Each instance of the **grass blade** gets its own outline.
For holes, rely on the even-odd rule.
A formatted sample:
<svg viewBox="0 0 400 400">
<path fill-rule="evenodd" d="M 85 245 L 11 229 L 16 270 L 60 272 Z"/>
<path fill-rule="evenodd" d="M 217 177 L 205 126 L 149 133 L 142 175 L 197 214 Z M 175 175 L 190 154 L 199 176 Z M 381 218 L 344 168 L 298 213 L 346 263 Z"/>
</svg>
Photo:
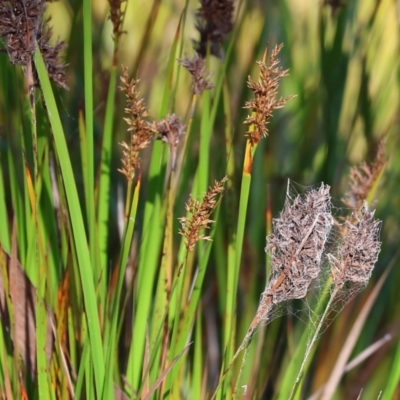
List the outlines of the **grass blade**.
<svg viewBox="0 0 400 400">
<path fill-rule="evenodd" d="M 70 160 L 64 134 L 53 93 L 44 63 L 41 55 L 38 50 L 35 54 L 35 62 L 47 107 L 50 123 L 52 127 L 55 148 L 60 164 L 63 180 L 66 190 L 66 195 L 68 204 L 69 216 L 71 220 L 73 240 L 77 255 L 85 306 L 87 315 L 87 322 L 90 340 L 96 389 L 97 395 L 101 395 L 104 379 L 104 361 L 103 350 L 99 320 L 97 312 L 97 304 L 89 251 L 87 246 L 87 242 L 81 209 L 78 197 Z"/>
</svg>

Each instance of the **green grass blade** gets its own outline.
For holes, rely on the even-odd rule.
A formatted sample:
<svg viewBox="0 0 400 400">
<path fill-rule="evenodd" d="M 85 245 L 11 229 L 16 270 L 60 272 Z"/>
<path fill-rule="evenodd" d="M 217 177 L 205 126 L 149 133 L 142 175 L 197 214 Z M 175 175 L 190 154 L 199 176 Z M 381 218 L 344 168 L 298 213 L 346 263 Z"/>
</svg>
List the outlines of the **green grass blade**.
<svg viewBox="0 0 400 400">
<path fill-rule="evenodd" d="M 48 114 L 52 128 L 55 148 L 60 164 L 61 171 L 66 191 L 66 195 L 68 204 L 69 216 L 71 220 L 73 240 L 75 247 L 78 260 L 79 270 L 84 298 L 91 349 L 96 389 L 97 394 L 101 395 L 104 379 L 104 361 L 103 350 L 100 327 L 97 309 L 97 304 L 89 251 L 87 246 L 87 242 L 84 225 L 72 168 L 61 122 L 58 112 L 50 82 L 47 73 L 41 54 L 37 51 L 35 54 L 35 63 L 42 88 L 48 111 Z"/>
<path fill-rule="evenodd" d="M 48 379 L 50 375 L 46 352 L 47 324 L 47 311 L 43 301 L 39 298 L 36 304 L 36 334 L 37 356 L 38 389 L 39 394 L 39 398 L 49 398 L 50 394 L 50 388 L 49 384 Z M 44 290 L 45 279 L 41 282 Z"/>
<path fill-rule="evenodd" d="M 113 66 L 111 70 L 109 86 L 108 90 L 104 128 L 100 169 L 99 189 L 97 209 L 98 209 L 97 217 L 98 225 L 98 235 L 101 269 L 104 270 L 107 266 L 108 234 L 108 229 L 110 202 L 111 165 L 113 142 L 113 124 L 114 114 L 115 96 L 117 84 L 117 67 Z"/>
<path fill-rule="evenodd" d="M 398 341 L 395 353 L 386 386 L 383 392 L 382 400 L 391 400 L 395 398 L 395 394 L 400 380 L 400 341 Z"/>
<path fill-rule="evenodd" d="M 85 376 L 85 370 L 88 362 L 90 358 L 90 341 L 88 340 L 83 340 L 83 347 L 80 361 L 79 368 L 75 385 L 75 398 L 80 398 L 84 397 L 81 394 L 83 389 L 83 385 Z M 87 334 L 85 333 L 86 329 L 87 328 L 83 328 L 83 335 L 82 335 L 84 339 L 87 338 Z"/>
<path fill-rule="evenodd" d="M 85 104 L 85 128 L 87 148 L 86 149 L 86 171 L 82 171 L 86 177 L 85 181 L 86 211 L 88 221 L 89 245 L 91 260 L 91 264 L 94 269 L 94 275 L 96 283 L 101 275 L 101 266 L 96 262 L 95 219 L 94 194 L 94 133 L 93 112 L 94 108 L 93 103 L 93 75 L 92 46 L 92 11 L 91 0 L 83 0 L 83 42 L 84 64 L 84 82 Z"/>
<path fill-rule="evenodd" d="M 183 324 L 182 322 L 176 347 L 176 354 L 183 349 L 189 338 L 190 333 L 196 317 L 196 311 L 199 306 L 202 293 L 202 287 L 206 274 L 213 243 L 211 242 L 203 246 L 203 251 L 199 260 L 198 270 L 197 272 L 196 279 L 193 286 L 193 290 L 190 297 L 188 305 L 183 316 Z M 209 236 L 214 238 L 218 224 L 217 222 L 212 225 Z M 216 209 L 213 216 L 214 220 L 218 221 L 221 205 L 219 204 Z"/>
<path fill-rule="evenodd" d="M 138 178 L 134 191 L 129 215 L 126 223 L 121 250 L 122 252 L 120 259 L 117 286 L 115 292 L 111 294 L 110 309 L 110 316 L 111 322 L 107 326 L 105 338 L 105 344 L 107 347 L 106 359 L 107 361 L 106 365 L 112 365 L 112 361 L 115 355 L 115 351 L 117 346 L 117 329 L 121 316 L 119 311 L 121 300 L 121 295 L 123 287 L 128 259 L 130 253 L 134 230 L 140 190 L 140 185 L 141 181 Z M 113 387 L 113 375 L 111 372 L 106 380 L 103 397 L 104 399 L 108 399 Z"/>
<path fill-rule="evenodd" d="M 161 250 L 161 246 L 163 231 L 163 222 L 160 217 L 161 207 L 161 202 L 163 187 L 166 165 L 165 147 L 161 141 L 154 142 L 151 162 L 149 170 L 149 184 L 146 204 L 145 205 L 143 224 L 144 228 L 142 245 L 141 246 L 138 273 L 138 287 L 136 299 L 140 299 L 137 304 L 137 308 L 132 336 L 136 339 L 132 341 L 127 371 L 127 378 L 135 391 L 139 386 L 146 330 L 147 320 L 149 313 L 152 297 L 152 292 L 157 266 L 158 257 Z M 176 61 L 175 56 L 181 30 L 181 20 L 180 20 L 170 52 L 160 115 L 163 118 L 167 113 L 170 100 L 170 95 L 172 88 L 172 80 Z"/>
<path fill-rule="evenodd" d="M 298 373 L 300 370 L 307 348 L 310 339 L 314 334 L 317 328 L 319 320 L 308 323 L 305 330 L 296 346 L 295 352 L 291 358 L 288 366 L 283 371 L 283 377 L 280 383 L 280 389 L 277 395 L 277 400 L 285 400 L 289 399 L 293 388 L 295 384 Z M 320 295 L 313 314 L 317 316 L 322 314 L 323 310 L 325 309 L 330 292 L 331 284 L 331 280 L 328 279 Z M 312 357 L 316 349 L 316 345 L 314 345 L 310 352 L 309 357 Z M 303 375 L 306 373 L 309 366 L 309 361 L 304 368 Z"/>
<path fill-rule="evenodd" d="M 22 265 L 25 265 L 25 259 L 27 252 L 27 226 L 28 222 L 25 216 L 25 186 L 19 185 L 19 178 L 17 175 L 17 170 L 23 170 L 23 164 L 21 163 L 22 159 L 19 157 L 15 157 L 10 147 L 8 147 L 7 155 L 8 167 L 11 190 L 11 199 L 14 206 L 13 211 L 16 219 L 17 227 L 17 238 L 20 261 Z"/>
<path fill-rule="evenodd" d="M 255 149 L 247 140 L 243 169 L 240 197 L 238 223 L 235 237 L 234 262 L 234 268 L 228 268 L 227 283 L 227 294 L 228 292 L 224 325 L 224 336 L 223 347 L 225 356 L 223 365 L 227 366 L 233 356 L 235 341 L 233 337 L 236 327 L 236 297 L 243 244 L 246 221 L 247 209 L 248 205 L 251 181 L 252 163 Z"/>
<path fill-rule="evenodd" d="M 9 232 L 8 221 L 6 207 L 6 203 L 5 190 L 3 176 L 3 170 L 0 165 L 0 221 L 3 221 L 0 225 L 0 244 L 3 249 L 8 253 L 10 253 L 11 247 Z M 0 157 L 0 163 L 2 162 Z"/>
<path fill-rule="evenodd" d="M 210 90 L 203 92 L 202 99 L 203 106 L 201 119 L 200 140 L 199 163 L 197 171 L 198 171 L 198 186 L 197 193 L 201 195 L 207 192 L 208 186 L 209 175 L 210 159 L 210 147 L 212 127 L 212 122 L 210 118 L 210 96 L 211 98 Z"/>
<path fill-rule="evenodd" d="M 204 398 L 204 393 L 202 393 L 202 385 L 204 377 L 203 378 L 204 371 L 203 354 L 202 331 L 202 325 L 201 310 L 199 309 L 197 313 L 196 319 L 195 330 L 194 353 L 193 367 L 192 380 L 192 384 L 191 384 L 193 400 L 200 400 Z"/>
</svg>

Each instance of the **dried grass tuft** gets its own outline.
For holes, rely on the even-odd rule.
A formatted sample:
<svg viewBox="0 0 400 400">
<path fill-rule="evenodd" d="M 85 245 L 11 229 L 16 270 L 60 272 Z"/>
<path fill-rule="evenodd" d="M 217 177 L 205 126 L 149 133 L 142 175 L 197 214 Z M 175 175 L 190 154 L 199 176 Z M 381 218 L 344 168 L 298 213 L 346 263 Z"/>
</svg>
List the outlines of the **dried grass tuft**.
<svg viewBox="0 0 400 400">
<path fill-rule="evenodd" d="M 233 28 L 233 21 L 234 5 L 232 0 L 200 0 L 201 6 L 196 14 L 197 20 L 196 27 L 200 34 L 200 38 L 198 42 L 195 42 L 195 50 L 204 59 L 207 53 L 208 43 L 210 44 L 210 50 L 211 54 L 221 59 L 225 58 L 222 45 Z"/>
<path fill-rule="evenodd" d="M 322 183 L 318 190 L 311 190 L 304 196 L 298 195 L 291 204 L 289 196 L 287 196 L 284 209 L 279 217 L 273 220 L 273 232 L 267 239 L 268 243 L 265 250 L 271 253 L 271 264 L 272 270 L 270 279 L 262 296 L 258 310 L 250 328 L 251 333 L 263 321 L 268 320 L 270 312 L 275 305 L 288 301 L 305 297 L 311 283 L 319 275 L 322 255 L 326 241 L 333 223 L 333 219 L 331 214 L 330 187 Z"/>
<path fill-rule="evenodd" d="M 166 143 L 170 146 L 171 158 L 172 169 L 175 169 L 176 156 L 178 144 L 179 144 L 180 138 L 185 132 L 185 126 L 182 122 L 180 118 L 174 114 L 167 116 L 156 124 L 156 130 L 159 134 L 159 139 Z"/>
<path fill-rule="evenodd" d="M 67 44 L 63 41 L 57 40 L 55 44 L 51 46 L 50 42 L 52 35 L 52 28 L 48 25 L 49 19 L 42 25 L 42 29 L 38 33 L 37 39 L 48 74 L 50 79 L 59 86 L 67 90 L 69 89 L 66 83 L 67 81 L 66 69 L 67 64 L 61 62 L 60 55 L 66 48 Z M 35 82 L 37 83 L 38 81 L 36 70 L 34 69 Z"/>
<path fill-rule="evenodd" d="M 248 116 L 244 123 L 250 127 L 246 133 L 253 145 L 257 144 L 260 140 L 268 135 L 267 124 L 275 109 L 283 108 L 287 102 L 295 96 L 291 95 L 284 98 L 277 98 L 280 79 L 288 75 L 288 70 L 283 70 L 279 65 L 278 55 L 284 44 L 275 47 L 271 54 L 268 65 L 263 61 L 256 62 L 260 68 L 260 75 L 258 83 L 249 76 L 248 81 L 248 87 L 254 92 L 254 98 L 246 103 L 244 108 L 253 110 L 252 115 Z"/>
<path fill-rule="evenodd" d="M 338 291 L 346 286 L 346 290 L 358 291 L 367 284 L 371 276 L 372 271 L 379 255 L 381 244 L 378 239 L 381 226 L 381 221 L 373 219 L 375 211 L 368 211 L 367 203 L 365 201 L 359 212 L 353 212 L 350 218 L 344 222 L 344 226 L 345 230 L 342 234 L 342 243 L 337 247 L 336 256 L 329 254 L 327 256 L 330 263 L 334 284 L 334 291 Z"/>
<path fill-rule="evenodd" d="M 191 197 L 185 207 L 190 216 L 188 217 L 183 217 L 179 218 L 182 227 L 178 232 L 186 239 L 185 244 L 186 249 L 189 251 L 193 250 L 197 242 L 201 240 L 211 241 L 211 237 L 203 234 L 202 231 L 209 228 L 214 221 L 209 218 L 217 203 L 217 196 L 224 191 L 224 184 L 229 178 L 225 177 L 219 181 L 215 181 L 214 186 L 209 188 L 209 191 L 204 196 L 201 202 L 196 200 Z"/>
<path fill-rule="evenodd" d="M 122 5 L 127 2 L 125 1 L 127 0 L 109 0 L 110 9 L 110 13 L 109 18 L 111 20 L 113 27 L 113 32 L 114 40 L 116 40 L 117 41 L 120 36 L 124 33 L 121 28 L 122 28 L 122 25 L 125 14 L 126 8 L 122 9 Z"/>
<path fill-rule="evenodd" d="M 125 112 L 128 116 L 125 120 L 128 125 L 128 132 L 131 132 L 131 141 L 129 146 L 126 142 L 121 142 L 120 146 L 122 150 L 122 168 L 117 170 L 125 175 L 127 180 L 130 181 L 134 179 L 136 169 L 140 168 L 140 162 L 139 151 L 147 147 L 157 130 L 155 122 L 148 122 L 146 119 L 149 115 L 143 99 L 139 98 L 139 94 L 137 90 L 138 79 L 129 79 L 127 68 L 123 66 L 123 73 L 121 78 L 122 85 L 118 88 L 125 93 L 126 99 L 126 105 Z"/>
<path fill-rule="evenodd" d="M 194 94 L 199 95 L 203 93 L 206 90 L 213 88 L 213 86 L 210 80 L 210 74 L 206 74 L 205 66 L 205 62 L 203 58 L 197 53 L 190 59 L 185 52 L 185 57 L 178 60 L 181 65 L 187 70 L 188 70 L 192 77 L 192 89 Z"/>
<path fill-rule="evenodd" d="M 0 37 L 4 43 L 6 51 L 10 60 L 13 64 L 20 65 L 27 67 L 27 71 L 34 71 L 27 76 L 28 84 L 38 86 L 37 74 L 32 59 L 37 43 L 42 54 L 50 79 L 59 86 L 67 89 L 65 69 L 66 65 L 60 61 L 60 54 L 66 47 L 66 43 L 62 41 L 57 41 L 55 45 L 50 45 L 50 39 L 53 31 L 49 25 L 50 19 L 42 19 L 46 8 L 46 2 L 42 0 L 25 1 L 21 0 L 12 1 L 0 0 Z"/>
<path fill-rule="evenodd" d="M 304 196 L 298 195 L 291 204 L 287 196 L 284 209 L 279 217 L 273 220 L 273 232 L 267 239 L 268 243 L 265 250 L 271 252 L 271 262 L 272 272 L 270 282 L 265 292 L 265 296 L 271 296 L 274 304 L 289 300 L 303 298 L 306 294 L 311 282 L 319 275 L 322 255 L 326 241 L 333 223 L 333 219 L 331 214 L 330 187 L 322 183 L 318 190 L 311 190 Z M 276 285 L 282 277 L 282 272 L 284 276 L 281 285 Z"/>
<path fill-rule="evenodd" d="M 386 163 L 384 152 L 384 140 L 381 140 L 379 144 L 373 161 L 369 164 L 364 162 L 357 166 L 351 168 L 349 177 L 350 185 L 349 183 L 350 189 L 345 195 L 343 201 L 346 206 L 352 208 L 360 208 L 363 204 L 364 200 L 366 200 L 370 192 L 382 171 Z"/>
</svg>

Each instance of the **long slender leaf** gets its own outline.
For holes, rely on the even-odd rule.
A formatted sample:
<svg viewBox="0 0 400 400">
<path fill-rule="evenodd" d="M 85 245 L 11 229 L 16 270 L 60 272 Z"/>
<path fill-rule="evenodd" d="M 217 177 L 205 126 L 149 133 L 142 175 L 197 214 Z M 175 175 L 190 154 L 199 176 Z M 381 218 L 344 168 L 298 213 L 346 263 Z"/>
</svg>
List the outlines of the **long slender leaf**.
<svg viewBox="0 0 400 400">
<path fill-rule="evenodd" d="M 48 110 L 49 119 L 52 127 L 54 142 L 62 173 L 64 182 L 73 232 L 72 232 L 77 255 L 87 317 L 87 322 L 90 340 L 91 350 L 96 388 L 98 394 L 102 393 L 105 371 L 102 341 L 99 320 L 97 312 L 97 304 L 90 258 L 82 215 L 68 151 L 65 140 L 64 134 L 53 93 L 47 73 L 41 54 L 37 51 L 35 54 L 35 62 L 42 88 Z"/>
</svg>

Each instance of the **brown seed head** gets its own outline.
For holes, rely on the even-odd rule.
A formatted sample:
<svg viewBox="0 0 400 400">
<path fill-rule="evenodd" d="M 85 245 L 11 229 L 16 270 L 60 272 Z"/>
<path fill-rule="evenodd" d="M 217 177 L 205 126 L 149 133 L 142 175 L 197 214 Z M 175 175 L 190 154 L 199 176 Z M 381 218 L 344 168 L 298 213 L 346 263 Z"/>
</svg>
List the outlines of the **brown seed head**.
<svg viewBox="0 0 400 400">
<path fill-rule="evenodd" d="M 163 142 L 167 143 L 172 147 L 176 147 L 179 143 L 180 136 L 185 133 L 185 126 L 182 122 L 179 117 L 174 114 L 167 116 L 156 124 L 156 129 L 160 136 L 160 138 Z"/>
<path fill-rule="evenodd" d="M 173 115 L 169 115 L 156 124 L 156 129 L 159 134 L 159 139 L 168 144 L 170 148 L 171 160 L 171 165 L 173 170 L 175 169 L 177 150 L 180 138 L 185 132 L 185 125 L 181 121 L 179 117 L 174 114 Z"/>
<path fill-rule="evenodd" d="M 45 64 L 49 74 L 50 79 L 63 88 L 67 88 L 65 71 L 64 70 L 66 65 L 60 62 L 59 55 L 66 46 L 65 42 L 58 41 L 55 46 L 51 46 L 49 42 L 52 32 L 49 23 L 50 19 L 43 20 L 43 16 L 46 6 L 44 0 L 32 0 L 28 1 L 20 0 L 8 1 L 4 0 L 0 0 L 0 37 L 4 43 L 8 55 L 11 62 L 15 64 L 32 67 L 35 82 L 33 83 L 38 86 L 37 74 L 32 59 L 37 43 L 42 53 Z"/>
<path fill-rule="evenodd" d="M 148 113 L 143 99 L 139 99 L 139 94 L 136 88 L 139 80 L 131 79 L 130 81 L 127 68 L 123 66 L 123 73 L 121 78 L 122 85 L 118 88 L 126 94 L 126 104 L 125 113 L 129 116 L 123 119 L 128 123 L 128 132 L 131 132 L 131 140 L 130 145 L 124 142 L 120 143 L 123 155 L 122 160 L 123 167 L 119 171 L 125 175 L 128 181 L 133 179 L 135 175 L 135 170 L 140 167 L 139 150 L 146 148 L 156 131 L 156 126 L 154 122 L 147 122 Z"/>
<path fill-rule="evenodd" d="M 42 28 L 39 30 L 37 38 L 39 47 L 50 79 L 59 86 L 67 90 L 69 89 L 67 85 L 67 78 L 65 69 L 67 64 L 63 63 L 60 58 L 60 54 L 66 49 L 67 45 L 64 41 L 57 41 L 54 46 L 50 44 L 50 40 L 52 35 L 52 28 L 48 25 L 49 19 L 43 24 L 42 23 Z M 35 77 L 37 83 L 39 81 L 36 77 L 36 69 L 35 72 Z"/>
<path fill-rule="evenodd" d="M 195 49 L 203 59 L 207 53 L 207 46 L 209 41 L 211 54 L 222 59 L 224 55 L 222 47 L 222 43 L 226 40 L 227 35 L 233 30 L 233 20 L 234 6 L 232 0 L 200 0 L 201 5 L 200 9 L 196 12 L 197 22 L 196 27 L 200 34 L 200 40 L 195 43 Z"/>
<path fill-rule="evenodd" d="M 191 196 L 185 208 L 190 215 L 189 217 L 184 217 L 178 218 L 183 228 L 178 231 L 186 239 L 185 244 L 186 249 L 189 251 L 193 250 L 196 244 L 200 240 L 206 240 L 210 242 L 211 238 L 201 233 L 202 229 L 208 229 L 213 221 L 209 218 L 217 203 L 217 196 L 224 191 L 223 184 L 227 181 L 228 177 L 224 177 L 221 181 L 215 181 L 214 186 L 209 188 L 209 191 L 206 193 L 201 202 L 194 199 Z"/>
<path fill-rule="evenodd" d="M 212 88 L 213 86 L 210 80 L 210 74 L 206 74 L 205 66 L 205 62 L 203 58 L 197 53 L 191 58 L 188 57 L 186 53 L 184 59 L 178 59 L 179 63 L 186 69 L 188 70 L 192 77 L 192 90 L 196 95 L 200 95 L 204 91 Z"/>
<path fill-rule="evenodd" d="M 248 86 L 254 93 L 254 98 L 246 103 L 244 108 L 253 110 L 252 115 L 248 116 L 244 123 L 250 126 L 247 135 L 253 144 L 257 144 L 260 140 L 268 135 L 267 124 L 275 109 L 283 108 L 288 100 L 296 96 L 292 95 L 285 98 L 277 98 L 279 85 L 282 78 L 288 75 L 288 70 L 283 70 L 279 65 L 279 60 L 277 57 L 284 44 L 275 47 L 271 54 L 268 65 L 262 61 L 257 62 L 260 68 L 260 76 L 258 82 L 253 81 L 251 77 L 248 78 Z"/>
<path fill-rule="evenodd" d="M 6 49 L 10 60 L 13 64 L 26 65 L 30 62 L 36 47 L 36 39 L 39 29 L 40 23 L 45 7 L 45 2 L 40 0 L 26 2 L 21 0 L 12 1 L 0 0 L 0 37 L 4 40 Z"/>
<path fill-rule="evenodd" d="M 386 163 L 384 152 L 384 141 L 381 140 L 377 148 L 376 154 L 373 160 L 370 164 L 363 162 L 359 166 L 351 168 L 349 178 L 350 184 L 349 182 L 350 190 L 345 195 L 343 201 L 345 205 L 351 208 L 360 208 L 368 196 Z"/>
<path fill-rule="evenodd" d="M 109 0 L 110 10 L 110 14 L 109 18 L 112 22 L 113 26 L 113 31 L 114 39 L 117 40 L 123 33 L 123 31 L 121 30 L 124 17 L 126 9 L 126 6 L 123 10 L 122 7 L 123 3 L 126 3 L 126 0 Z"/>
</svg>

